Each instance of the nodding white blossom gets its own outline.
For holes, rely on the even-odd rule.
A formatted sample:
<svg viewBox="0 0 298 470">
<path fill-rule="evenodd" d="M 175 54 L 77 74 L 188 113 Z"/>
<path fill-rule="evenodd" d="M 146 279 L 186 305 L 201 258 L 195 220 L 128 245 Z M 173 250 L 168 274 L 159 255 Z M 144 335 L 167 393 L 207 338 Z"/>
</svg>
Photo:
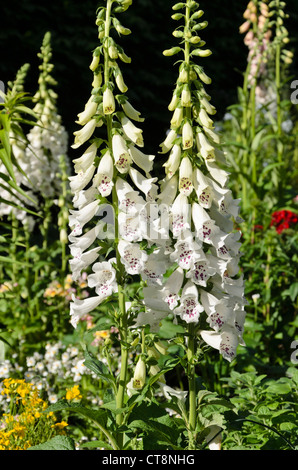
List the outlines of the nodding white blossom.
<svg viewBox="0 0 298 470">
<path fill-rule="evenodd" d="M 93 99 L 93 97 L 91 97 L 87 103 L 85 107 L 84 111 L 78 114 L 78 120 L 75 122 L 81 125 L 85 125 L 95 114 L 97 110 L 98 105 Z"/>
<path fill-rule="evenodd" d="M 131 120 L 126 117 L 128 116 L 124 116 L 121 120 L 122 127 L 126 136 L 134 143 L 139 147 L 143 147 L 144 146 L 144 142 L 142 134 L 142 129 L 138 128 L 133 124 Z"/>
<path fill-rule="evenodd" d="M 181 162 L 179 172 L 179 191 L 185 195 L 189 197 L 193 190 L 193 173 L 192 164 L 189 158 L 188 157 L 184 157 Z"/>
<path fill-rule="evenodd" d="M 104 298 L 103 296 L 98 296 L 89 297 L 85 299 L 77 299 L 73 293 L 72 297 L 72 301 L 70 304 L 70 309 L 71 323 L 74 328 L 76 328 L 81 318 L 92 311 L 101 304 Z"/>
<path fill-rule="evenodd" d="M 109 115 L 115 112 L 116 107 L 115 100 L 113 93 L 109 88 L 106 88 L 103 94 L 103 111 L 105 115 Z"/>
<path fill-rule="evenodd" d="M 118 245 L 118 250 L 121 257 L 121 260 L 128 274 L 136 275 L 141 273 L 145 266 L 145 262 L 148 260 L 148 256 L 146 252 L 140 248 L 139 244 L 129 242 L 121 239 Z"/>
<path fill-rule="evenodd" d="M 181 157 L 181 146 L 176 144 L 172 147 L 169 158 L 165 164 L 164 165 L 167 177 L 167 179 L 171 178 L 177 171 L 180 165 Z"/>
<path fill-rule="evenodd" d="M 79 147 L 89 140 L 91 136 L 92 136 L 97 125 L 97 121 L 94 118 L 90 120 L 78 131 L 74 131 L 75 138 L 74 143 L 71 147 L 75 149 Z"/>
<path fill-rule="evenodd" d="M 112 143 L 113 155 L 115 163 L 115 165 L 118 171 L 123 174 L 128 172 L 132 161 L 131 155 L 127 146 L 125 139 L 118 133 L 113 136 Z"/>
<path fill-rule="evenodd" d="M 113 160 L 109 151 L 107 151 L 102 157 L 98 166 L 96 177 L 96 181 L 98 190 L 102 197 L 107 197 L 111 194 L 114 184 L 113 179 L 114 171 L 114 167 Z"/>
</svg>

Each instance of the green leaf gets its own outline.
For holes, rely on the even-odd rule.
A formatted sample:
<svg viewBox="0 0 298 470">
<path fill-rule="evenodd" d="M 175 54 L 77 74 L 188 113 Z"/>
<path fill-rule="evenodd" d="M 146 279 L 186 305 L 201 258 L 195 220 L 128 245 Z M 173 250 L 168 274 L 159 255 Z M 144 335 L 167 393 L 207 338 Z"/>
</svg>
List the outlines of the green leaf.
<svg viewBox="0 0 298 470">
<path fill-rule="evenodd" d="M 99 377 L 103 380 L 114 386 L 115 383 L 114 378 L 110 373 L 108 369 L 105 365 L 105 364 L 100 361 L 97 359 L 91 354 L 86 349 L 84 355 L 85 359 L 84 364 L 86 367 L 92 371 Z"/>
<path fill-rule="evenodd" d="M 107 442 L 100 440 L 94 440 L 96 441 L 92 441 L 84 443 L 80 445 L 80 448 L 85 448 L 89 449 L 98 448 L 103 448 L 109 450 L 113 450 L 113 447 L 108 444 Z"/>
<path fill-rule="evenodd" d="M 64 399 L 62 399 L 54 404 L 49 406 L 46 410 L 47 414 L 48 412 L 67 411 L 72 412 L 80 414 L 86 418 L 90 419 L 96 423 L 101 425 L 101 426 L 105 425 L 107 413 L 104 409 L 98 409 L 94 410 L 81 405 L 80 403 L 70 402 Z"/>
<path fill-rule="evenodd" d="M 70 451 L 76 450 L 74 440 L 66 436 L 55 436 L 55 437 L 48 441 L 44 443 L 28 448 L 27 450 L 60 450 L 58 451 L 65 450 Z"/>
<path fill-rule="evenodd" d="M 144 449 L 152 450 L 167 446 L 168 449 L 179 449 L 177 442 L 181 431 L 178 426 L 176 420 L 169 416 L 168 412 L 164 410 L 158 405 L 156 403 L 143 400 L 141 403 L 135 406 L 130 416 L 130 420 L 127 426 L 136 433 L 140 431 L 145 433 L 145 437 L 143 438 L 144 444 Z"/>
</svg>

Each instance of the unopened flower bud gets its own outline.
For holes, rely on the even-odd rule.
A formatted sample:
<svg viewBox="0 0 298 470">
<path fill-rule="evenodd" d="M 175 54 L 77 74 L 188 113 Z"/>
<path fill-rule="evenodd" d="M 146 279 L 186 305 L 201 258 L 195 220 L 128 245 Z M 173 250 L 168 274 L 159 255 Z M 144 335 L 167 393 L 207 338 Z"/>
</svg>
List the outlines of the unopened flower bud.
<svg viewBox="0 0 298 470">
<path fill-rule="evenodd" d="M 60 242 L 64 244 L 68 243 L 68 237 L 67 233 L 65 229 L 62 229 L 60 232 Z"/>
<path fill-rule="evenodd" d="M 191 93 L 189 87 L 187 86 L 185 86 L 182 91 L 181 98 L 181 105 L 184 107 L 191 107 L 192 103 L 191 97 Z"/>
<path fill-rule="evenodd" d="M 90 65 L 90 70 L 95 71 L 99 64 L 100 59 L 100 55 L 99 54 L 97 55 L 93 55 L 93 57 L 92 61 Z"/>
</svg>

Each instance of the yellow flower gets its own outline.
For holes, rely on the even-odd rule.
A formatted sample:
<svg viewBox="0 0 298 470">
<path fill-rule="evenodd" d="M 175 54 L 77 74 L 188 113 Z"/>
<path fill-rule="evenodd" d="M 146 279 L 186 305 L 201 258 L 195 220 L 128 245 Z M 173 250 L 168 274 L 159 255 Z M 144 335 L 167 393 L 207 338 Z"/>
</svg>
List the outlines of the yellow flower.
<svg viewBox="0 0 298 470">
<path fill-rule="evenodd" d="M 94 334 L 95 338 L 100 339 L 100 338 L 105 339 L 109 337 L 109 331 L 107 330 L 104 330 L 100 331 L 96 331 Z"/>
<path fill-rule="evenodd" d="M 82 396 L 79 390 L 79 386 L 78 385 L 74 385 L 71 389 L 67 389 L 66 395 L 66 399 L 69 400 L 78 400 L 82 398 Z"/>
<path fill-rule="evenodd" d="M 68 427 L 68 423 L 64 421 L 59 422 L 61 423 L 56 423 L 51 426 L 53 428 L 61 430 L 65 428 L 67 425 Z"/>
</svg>

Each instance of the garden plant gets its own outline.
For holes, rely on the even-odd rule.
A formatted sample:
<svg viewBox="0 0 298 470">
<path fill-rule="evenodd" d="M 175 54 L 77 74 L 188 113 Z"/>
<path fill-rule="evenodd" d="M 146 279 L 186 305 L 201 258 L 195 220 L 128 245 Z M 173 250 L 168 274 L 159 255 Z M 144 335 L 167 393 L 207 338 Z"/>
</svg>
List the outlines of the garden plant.
<svg viewBox="0 0 298 470">
<path fill-rule="evenodd" d="M 297 296 L 298 292 L 297 271 L 297 102 L 293 97 L 291 67 L 294 54 L 286 24 L 288 16 L 285 1 L 249 1 L 239 33 L 248 49 L 247 68 L 243 73 L 243 86 L 238 88 L 238 102 L 230 104 L 222 120 L 217 119 L 217 108 L 207 90 L 212 81 L 204 67 L 213 54 L 203 37 L 209 22 L 203 18 L 211 3 L 186 0 L 172 5 L 173 45 L 163 51 L 165 69 L 172 59 L 172 93 L 168 101 L 169 122 L 163 140 L 154 153 L 146 151 L 142 110 L 137 110 L 125 80 L 125 72 L 133 59 L 124 51 L 123 40 L 133 32 L 123 24 L 134 6 L 132 0 L 101 0 L 95 16 L 99 42 L 90 55 L 89 69 L 81 72 L 90 75 L 90 95 L 86 97 L 84 109 L 78 110 L 74 138 L 70 139 L 59 110 L 50 32 L 46 32 L 37 56 L 39 61 L 37 91 L 32 95 L 26 91 L 26 78 L 31 66 L 25 63 L 1 95 L 0 122 L 0 229 L 0 450 L 192 451 L 205 450 L 296 450 L 298 445 L 297 408 L 298 383 Z"/>
</svg>

